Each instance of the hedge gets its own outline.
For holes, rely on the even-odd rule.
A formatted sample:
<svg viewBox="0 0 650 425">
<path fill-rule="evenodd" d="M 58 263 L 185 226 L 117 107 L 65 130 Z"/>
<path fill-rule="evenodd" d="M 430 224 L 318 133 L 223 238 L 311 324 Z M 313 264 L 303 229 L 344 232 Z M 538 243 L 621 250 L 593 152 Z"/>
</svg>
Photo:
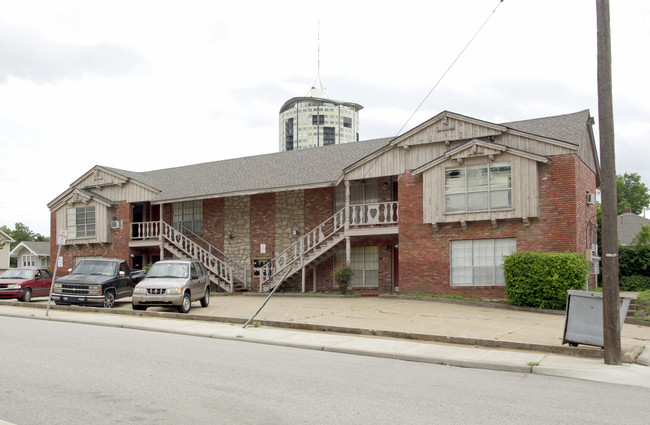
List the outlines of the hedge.
<svg viewBox="0 0 650 425">
<path fill-rule="evenodd" d="M 650 277 L 641 275 L 634 275 L 630 276 L 619 276 L 619 286 L 621 291 L 633 291 L 638 292 L 643 291 L 650 290 Z"/>
<path fill-rule="evenodd" d="M 546 309 L 565 309 L 568 290 L 579 290 L 585 288 L 588 272 L 588 263 L 582 255 L 575 253 L 518 252 L 505 257 L 503 267 L 504 271 L 506 296 L 512 304 Z"/>
</svg>

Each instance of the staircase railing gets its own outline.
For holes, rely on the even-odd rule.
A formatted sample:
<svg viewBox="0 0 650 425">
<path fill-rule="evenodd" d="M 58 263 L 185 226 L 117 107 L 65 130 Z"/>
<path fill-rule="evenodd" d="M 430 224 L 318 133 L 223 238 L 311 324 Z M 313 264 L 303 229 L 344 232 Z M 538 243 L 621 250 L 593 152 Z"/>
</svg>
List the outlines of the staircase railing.
<svg viewBox="0 0 650 425">
<path fill-rule="evenodd" d="M 306 259 L 315 254 L 317 249 L 333 239 L 341 230 L 345 225 L 346 218 L 345 209 L 341 209 L 318 226 L 295 242 L 272 259 L 260 270 L 260 292 L 265 286 L 269 289 L 282 282 L 274 282 L 274 279 L 281 273 L 286 272 L 288 268 L 298 265 L 303 266 Z"/>
<path fill-rule="evenodd" d="M 231 259 L 227 262 L 222 260 L 215 255 L 198 244 L 188 237 L 180 230 L 163 221 L 161 234 L 163 238 L 177 247 L 192 258 L 196 258 L 200 261 L 213 273 L 220 279 L 226 281 L 230 286 L 230 292 L 234 291 L 234 283 L 236 278 L 242 282 L 245 288 L 249 288 L 248 275 L 248 270 L 242 265 Z M 227 258 L 224 254 L 219 251 L 221 255 Z M 212 247 L 212 249 L 217 250 L 216 248 Z"/>
<path fill-rule="evenodd" d="M 173 245 L 190 257 L 199 259 L 206 267 L 209 271 L 213 273 L 218 279 L 228 283 L 231 293 L 234 289 L 235 280 L 239 280 L 246 289 L 250 289 L 249 272 L 246 267 L 240 264 L 235 260 L 230 258 L 199 236 L 193 233 L 191 234 L 197 238 L 207 246 L 207 249 L 201 246 L 178 229 L 165 222 L 155 221 L 150 222 L 142 222 L 132 223 L 131 234 L 131 239 L 136 240 L 156 239 L 160 237 Z"/>
</svg>

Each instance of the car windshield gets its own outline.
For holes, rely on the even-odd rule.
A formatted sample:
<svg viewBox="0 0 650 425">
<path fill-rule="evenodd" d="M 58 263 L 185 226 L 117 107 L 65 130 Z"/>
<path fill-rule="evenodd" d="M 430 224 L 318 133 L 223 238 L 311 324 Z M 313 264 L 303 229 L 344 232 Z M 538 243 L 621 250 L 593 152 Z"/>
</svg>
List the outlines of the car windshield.
<svg viewBox="0 0 650 425">
<path fill-rule="evenodd" d="M 147 274 L 147 278 L 187 278 L 189 274 L 189 265 L 185 263 L 157 263 L 152 266 Z"/>
<path fill-rule="evenodd" d="M 100 261 L 84 260 L 76 266 L 72 273 L 73 274 L 97 275 L 104 276 L 115 276 L 116 272 L 117 263 L 112 262 Z"/>
<path fill-rule="evenodd" d="M 0 279 L 28 279 L 32 277 L 32 270 L 18 269 L 9 269 L 0 275 Z"/>
</svg>

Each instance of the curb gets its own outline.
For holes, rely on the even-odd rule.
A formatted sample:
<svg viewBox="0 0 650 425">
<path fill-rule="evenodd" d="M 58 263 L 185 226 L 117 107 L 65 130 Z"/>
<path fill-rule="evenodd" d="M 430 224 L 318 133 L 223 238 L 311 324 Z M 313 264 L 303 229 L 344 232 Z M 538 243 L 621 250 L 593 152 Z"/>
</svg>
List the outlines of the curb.
<svg viewBox="0 0 650 425">
<path fill-rule="evenodd" d="M 491 340 L 485 339 L 414 333 L 376 329 L 352 328 L 347 327 L 266 320 L 254 320 L 262 326 L 283 329 L 287 329 L 377 337 L 416 341 L 470 346 L 487 348 L 537 352 L 589 358 L 604 358 L 603 351 L 596 347 L 573 347 Z M 63 311 L 87 312 L 144 317 L 149 317 L 240 324 L 244 324 L 248 320 L 241 318 L 199 315 L 190 313 L 186 314 L 168 312 L 158 312 L 112 309 L 106 309 L 99 307 L 77 306 L 63 306 L 51 305 L 49 309 Z M 0 303 L 13 306 L 45 309 L 46 305 L 27 305 L 19 302 L 9 301 Z M 632 363 L 638 354 L 633 356 Z"/>
</svg>

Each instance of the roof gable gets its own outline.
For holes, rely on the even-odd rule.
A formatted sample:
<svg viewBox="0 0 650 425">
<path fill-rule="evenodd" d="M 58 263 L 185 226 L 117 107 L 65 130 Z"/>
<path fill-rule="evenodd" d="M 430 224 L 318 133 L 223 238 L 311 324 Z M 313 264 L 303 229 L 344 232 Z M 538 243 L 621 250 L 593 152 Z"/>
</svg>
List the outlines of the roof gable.
<svg viewBox="0 0 650 425">
<path fill-rule="evenodd" d="M 10 255 L 13 257 L 17 256 L 20 251 L 24 249 L 31 253 L 32 255 L 41 256 L 50 256 L 50 242 L 28 241 L 22 241 L 11 251 Z"/>
<path fill-rule="evenodd" d="M 16 241 L 8 235 L 8 234 L 1 230 L 0 231 L 0 242 L 7 242 L 12 243 Z"/>
<path fill-rule="evenodd" d="M 483 140 L 474 139 L 446 152 L 445 154 L 414 170 L 413 174 L 420 174 L 438 165 L 451 159 L 461 164 L 467 159 L 471 158 L 484 157 L 490 161 L 495 160 L 498 155 L 504 153 L 508 153 L 531 160 L 543 163 L 549 162 L 548 158 L 494 143 L 482 141 Z"/>
<path fill-rule="evenodd" d="M 419 144 L 442 142 L 446 142 L 452 140 L 460 140 L 478 137 L 498 136 L 508 129 L 500 125 L 465 116 L 448 111 L 443 112 L 428 120 L 393 140 L 390 145 L 401 146 Z"/>
</svg>

